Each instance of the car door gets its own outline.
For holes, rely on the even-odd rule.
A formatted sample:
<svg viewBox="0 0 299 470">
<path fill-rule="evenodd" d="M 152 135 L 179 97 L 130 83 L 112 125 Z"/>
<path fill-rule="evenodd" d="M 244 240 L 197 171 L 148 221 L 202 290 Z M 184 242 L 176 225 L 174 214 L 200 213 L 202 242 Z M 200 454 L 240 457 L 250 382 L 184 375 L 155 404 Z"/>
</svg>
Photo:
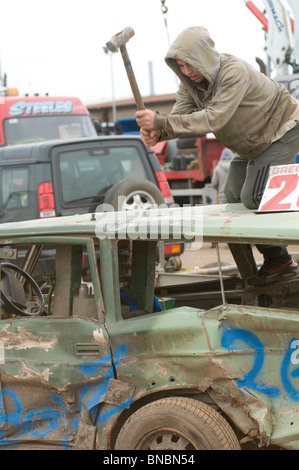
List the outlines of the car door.
<svg viewBox="0 0 299 470">
<path fill-rule="evenodd" d="M 0 171 L 0 196 L 1 204 L 0 221 L 3 223 L 18 220 L 24 220 L 30 218 L 29 214 L 31 214 L 31 218 L 35 217 L 38 212 L 34 208 L 32 212 L 32 201 L 30 201 L 30 190 L 29 186 L 30 170 L 29 165 L 13 165 L 11 166 L 3 166 Z"/>
<path fill-rule="evenodd" d="M 93 424 L 98 405 L 105 395 L 110 379 L 114 377 L 108 337 L 104 324 L 101 320 L 101 310 L 98 292 L 99 286 L 94 284 L 76 284 L 78 277 L 78 264 L 82 254 L 83 246 L 63 244 L 56 249 L 56 276 L 51 311 L 47 310 L 41 315 L 17 315 L 0 320 L 1 393 L 0 430 L 0 446 L 15 444 L 24 445 L 33 441 L 43 446 L 50 445 L 67 448 L 77 446 L 82 437 L 82 429 L 89 428 L 88 438 L 84 444 L 86 448 L 93 448 L 95 428 Z M 85 250 L 90 256 L 94 256 L 89 244 Z M 52 286 L 49 284 L 44 295 L 46 299 Z"/>
</svg>

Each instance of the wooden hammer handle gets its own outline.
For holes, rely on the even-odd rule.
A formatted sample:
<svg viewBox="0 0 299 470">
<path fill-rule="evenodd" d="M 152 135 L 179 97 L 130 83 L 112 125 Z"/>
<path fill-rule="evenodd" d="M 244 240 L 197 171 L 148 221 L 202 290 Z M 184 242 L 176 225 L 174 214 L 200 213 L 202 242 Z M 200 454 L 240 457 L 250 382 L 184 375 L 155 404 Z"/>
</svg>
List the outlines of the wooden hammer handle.
<svg viewBox="0 0 299 470">
<path fill-rule="evenodd" d="M 133 70 L 129 56 L 127 52 L 126 46 L 121 46 L 120 49 L 125 67 L 131 88 L 135 101 L 138 110 L 144 110 L 145 108 L 139 89 L 137 83 Z"/>
</svg>

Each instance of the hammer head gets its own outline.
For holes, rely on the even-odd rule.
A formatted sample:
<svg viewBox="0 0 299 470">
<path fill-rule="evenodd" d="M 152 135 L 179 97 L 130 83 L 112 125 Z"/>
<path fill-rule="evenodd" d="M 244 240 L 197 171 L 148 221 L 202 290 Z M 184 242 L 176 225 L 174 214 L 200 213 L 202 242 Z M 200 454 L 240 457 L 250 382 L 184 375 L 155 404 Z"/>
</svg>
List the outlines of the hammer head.
<svg viewBox="0 0 299 470">
<path fill-rule="evenodd" d="M 119 47 L 125 46 L 125 45 L 134 34 L 134 30 L 130 27 L 126 27 L 120 32 L 113 36 L 111 40 L 108 42 L 106 44 L 107 49 L 111 51 L 112 52 L 116 52 Z"/>
</svg>

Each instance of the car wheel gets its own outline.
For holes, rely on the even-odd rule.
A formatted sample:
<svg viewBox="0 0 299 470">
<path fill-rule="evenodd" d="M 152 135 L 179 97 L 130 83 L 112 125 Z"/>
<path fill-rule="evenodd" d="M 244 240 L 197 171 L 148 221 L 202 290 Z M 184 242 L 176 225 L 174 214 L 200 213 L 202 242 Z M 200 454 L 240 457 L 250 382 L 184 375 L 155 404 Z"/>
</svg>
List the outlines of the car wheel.
<svg viewBox="0 0 299 470">
<path fill-rule="evenodd" d="M 103 204 L 112 205 L 114 210 L 134 210 L 141 209 L 146 210 L 161 204 L 165 204 L 164 198 L 161 192 L 153 183 L 146 180 L 131 180 L 124 180 L 117 183 L 106 192 Z"/>
<path fill-rule="evenodd" d="M 237 438 L 234 432 L 226 420 L 216 411 L 211 406 L 193 399 L 182 397 L 172 397 L 155 401 L 141 408 L 131 415 L 122 427 L 117 439 L 115 448 L 118 450 L 239 450 L 240 446 Z"/>
</svg>

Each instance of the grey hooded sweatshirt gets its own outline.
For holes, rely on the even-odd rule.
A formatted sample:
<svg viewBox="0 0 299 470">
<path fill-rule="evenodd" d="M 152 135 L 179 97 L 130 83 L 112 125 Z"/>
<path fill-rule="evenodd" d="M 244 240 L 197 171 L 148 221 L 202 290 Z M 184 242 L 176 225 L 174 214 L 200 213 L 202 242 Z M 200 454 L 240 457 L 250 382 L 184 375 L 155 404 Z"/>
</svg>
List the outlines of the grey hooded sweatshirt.
<svg viewBox="0 0 299 470">
<path fill-rule="evenodd" d="M 260 154 L 270 146 L 272 142 L 278 140 L 288 131 L 294 127 L 299 119 L 299 103 L 288 91 L 284 86 L 265 76 L 243 60 L 227 54 L 218 53 L 215 49 L 213 41 L 205 27 L 190 27 L 181 33 L 174 42 L 167 53 L 165 61 L 179 77 L 180 83 L 176 98 L 176 102 L 169 115 L 155 113 L 155 129 L 161 130 L 160 141 L 172 139 L 183 133 L 195 133 L 201 135 L 213 133 L 220 142 L 234 152 L 245 158 L 252 158 Z M 178 58 L 198 70 L 207 80 L 207 87 L 203 87 L 203 83 L 197 84 L 182 73 L 176 62 Z M 170 124 L 172 131 L 168 130 Z"/>
<path fill-rule="evenodd" d="M 211 184 L 218 192 L 218 200 L 221 205 L 227 202 L 224 192 L 229 169 L 231 161 L 234 155 L 227 147 L 221 153 L 220 159 L 213 172 L 211 180 Z"/>
</svg>

